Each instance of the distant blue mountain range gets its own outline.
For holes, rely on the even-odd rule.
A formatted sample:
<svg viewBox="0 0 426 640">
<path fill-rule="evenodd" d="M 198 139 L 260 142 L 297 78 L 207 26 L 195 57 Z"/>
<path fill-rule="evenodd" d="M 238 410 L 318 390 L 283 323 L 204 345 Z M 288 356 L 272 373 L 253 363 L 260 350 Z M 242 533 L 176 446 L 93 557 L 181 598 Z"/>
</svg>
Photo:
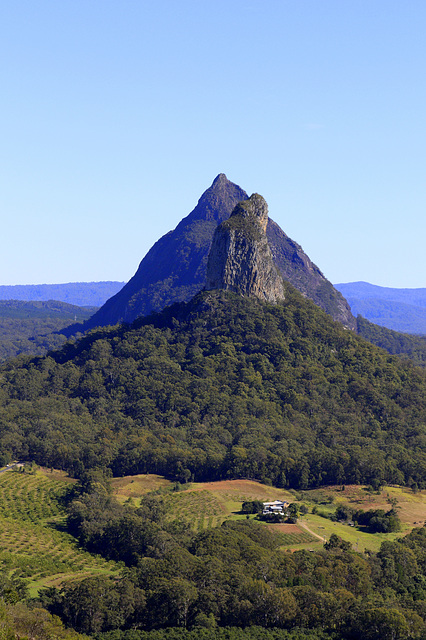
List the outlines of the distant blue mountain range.
<svg viewBox="0 0 426 640">
<path fill-rule="evenodd" d="M 101 282 L 88 282 L 57 284 L 23 285 L 0 285 L 0 300 L 42 301 L 55 300 L 78 306 L 100 307 L 111 297 L 117 293 L 123 286 L 125 282 L 107 281 Z"/>
<path fill-rule="evenodd" d="M 426 335 L 426 288 L 418 288 L 414 289 L 381 287 L 364 282 L 355 282 L 351 283 L 342 283 L 333 285 L 338 289 L 350 304 L 353 315 L 361 315 L 373 323 L 401 332 L 415 334 Z"/>
<path fill-rule="evenodd" d="M 415 334 L 426 335 L 426 288 L 410 289 L 402 289 L 376 286 L 366 282 L 337 283 L 333 286 L 341 292 L 350 305 L 354 316 L 361 315 L 371 322 L 401 332 Z M 79 306 L 100 307 L 123 287 L 125 283 L 116 281 L 106 281 L 102 282 L 83 282 L 77 283 L 55 284 L 0 286 L 0 300 L 44 301 L 51 300 L 56 300 Z"/>
</svg>

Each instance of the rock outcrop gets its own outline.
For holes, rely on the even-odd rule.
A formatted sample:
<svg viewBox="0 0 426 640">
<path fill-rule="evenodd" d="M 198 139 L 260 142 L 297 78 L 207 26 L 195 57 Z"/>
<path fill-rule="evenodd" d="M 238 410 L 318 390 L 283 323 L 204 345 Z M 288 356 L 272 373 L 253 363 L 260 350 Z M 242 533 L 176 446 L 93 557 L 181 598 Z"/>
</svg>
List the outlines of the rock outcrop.
<svg viewBox="0 0 426 640">
<path fill-rule="evenodd" d="M 214 234 L 207 265 L 206 290 L 221 289 L 235 292 L 248 297 L 257 297 L 264 301 L 275 303 L 285 297 L 283 280 L 274 263 L 266 233 L 268 221 L 268 209 L 266 201 L 259 194 L 253 194 L 249 199 L 239 203 L 234 209 L 229 219 L 218 226 Z"/>
</svg>

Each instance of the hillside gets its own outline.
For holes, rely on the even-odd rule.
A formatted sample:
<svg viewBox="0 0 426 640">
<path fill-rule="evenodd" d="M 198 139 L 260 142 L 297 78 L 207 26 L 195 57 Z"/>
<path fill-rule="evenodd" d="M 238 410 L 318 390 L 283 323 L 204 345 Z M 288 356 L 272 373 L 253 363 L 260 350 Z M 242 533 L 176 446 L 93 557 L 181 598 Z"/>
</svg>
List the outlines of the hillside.
<svg viewBox="0 0 426 640">
<path fill-rule="evenodd" d="M 383 542 L 394 540 L 403 533 L 408 534 L 417 524 L 423 524 L 426 517 L 426 492 L 394 486 L 387 486 L 375 491 L 361 485 L 329 486 L 305 491 L 285 490 L 246 479 L 230 480 L 182 485 L 177 485 L 160 476 L 146 474 L 113 479 L 111 483 L 113 496 L 123 504 L 131 504 L 136 507 L 140 505 L 142 499 L 150 493 L 161 496 L 166 508 L 166 520 L 187 525 L 192 532 L 199 533 L 221 525 L 225 521 L 247 519 L 247 514 L 242 512 L 242 504 L 246 501 L 266 501 L 283 500 L 303 506 L 296 523 L 267 524 L 269 530 L 278 536 L 281 549 L 320 549 L 333 533 L 350 541 L 360 550 L 366 548 L 377 552 Z M 393 507 L 397 510 L 401 525 L 396 532 L 371 533 L 365 526 L 353 527 L 348 519 L 332 519 L 332 515 L 341 508 L 347 511 L 358 509 L 365 511 L 381 509 L 386 512 Z M 256 514 L 251 514 L 249 518 L 257 520 Z"/>
<path fill-rule="evenodd" d="M 194 210 L 179 223 L 176 228 L 157 241 L 142 260 L 136 273 L 120 292 L 107 301 L 92 318 L 77 330 L 84 331 L 99 326 L 113 325 L 119 322 L 131 322 L 138 317 L 150 314 L 176 302 L 188 301 L 205 286 L 208 254 L 216 227 L 228 219 L 237 203 L 247 200 L 248 194 L 237 185 L 228 180 L 224 174 L 219 174 L 199 200 Z M 269 219 L 267 230 L 268 241 L 277 268 L 285 280 L 289 282 L 333 317 L 354 330 L 356 323 L 344 298 L 323 275 L 318 267 L 314 265 L 299 245 L 287 236 L 273 220 Z"/>
<path fill-rule="evenodd" d="M 76 545 L 76 540 L 62 529 L 66 514 L 63 497 L 70 488 L 70 480 L 55 473 L 33 469 L 31 473 L 5 472 L 0 473 L 0 529 L 1 533 L 0 556 L 0 569 L 12 571 L 15 578 L 23 580 L 33 596 L 40 588 L 59 585 L 63 582 L 95 576 L 112 574 L 117 568 L 114 563 L 108 563 L 85 552 Z"/>
<path fill-rule="evenodd" d="M 82 307 L 52 300 L 42 302 L 38 301 L 28 302 L 16 300 L 0 300 L 0 363 L 21 354 L 36 355 L 44 355 L 51 349 L 59 348 L 67 341 L 61 330 L 77 321 L 84 322 L 96 311 L 96 307 Z"/>
<path fill-rule="evenodd" d="M 426 458 L 423 444 L 426 412 L 426 375 L 349 332 L 287 284 L 284 303 L 270 304 L 224 292 L 206 292 L 198 295 L 190 304 L 183 303 L 151 317 L 138 319 L 132 326 L 99 329 L 51 356 L 22 363 L 6 363 L 2 368 L 0 425 L 1 429 L 0 445 L 4 460 L 23 456 L 35 459 L 38 463 L 68 469 L 77 476 L 86 467 L 109 466 L 115 475 L 146 472 L 159 473 L 181 480 L 208 480 L 246 476 L 286 487 L 308 487 L 328 483 L 381 482 L 424 485 L 426 477 Z"/>
<path fill-rule="evenodd" d="M 404 289 L 381 287 L 364 282 L 353 282 L 355 283 L 336 284 L 335 288 L 343 294 L 351 307 L 352 313 L 356 316 L 361 315 L 373 323 L 400 332 L 415 334 L 426 335 L 426 288 L 412 289 Z"/>
<path fill-rule="evenodd" d="M 359 334 L 373 344 L 384 349 L 389 353 L 409 360 L 418 366 L 426 367 L 426 336 L 413 335 L 395 331 L 372 323 L 360 315 L 357 318 L 357 330 Z"/>
<path fill-rule="evenodd" d="M 123 282 L 116 282 L 106 281 L 104 282 L 85 282 L 58 284 L 7 285 L 0 285 L 0 300 L 41 301 L 46 301 L 55 300 L 82 307 L 98 307 L 105 303 L 108 299 L 119 291 L 125 283 Z"/>
</svg>

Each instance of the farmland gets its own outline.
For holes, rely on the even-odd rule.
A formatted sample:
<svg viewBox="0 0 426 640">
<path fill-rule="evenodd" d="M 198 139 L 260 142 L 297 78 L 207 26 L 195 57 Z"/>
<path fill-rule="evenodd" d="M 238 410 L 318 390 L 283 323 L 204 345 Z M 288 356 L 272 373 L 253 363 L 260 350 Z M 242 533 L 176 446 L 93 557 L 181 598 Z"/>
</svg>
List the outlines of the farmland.
<svg viewBox="0 0 426 640">
<path fill-rule="evenodd" d="M 244 479 L 182 485 L 179 491 L 173 491 L 174 485 L 159 476 L 143 475 L 112 480 L 115 495 L 121 502 L 131 496 L 136 506 L 141 496 L 153 489 L 163 494 L 169 514 L 169 520 L 177 520 L 184 523 L 195 533 L 219 525 L 226 520 L 246 518 L 240 511 L 242 502 L 249 500 L 267 501 L 277 499 L 306 504 L 310 512 L 299 518 L 297 525 L 285 524 L 268 525 L 280 538 L 282 549 L 321 548 L 325 541 L 334 533 L 347 540 L 359 551 L 370 550 L 377 551 L 384 540 L 392 540 L 408 532 L 415 526 L 423 523 L 426 518 L 426 492 L 414 492 L 407 488 L 395 487 L 386 487 L 377 493 L 367 491 L 365 487 L 354 485 L 343 487 L 327 487 L 303 492 L 287 491 Z M 312 512 L 315 506 L 325 515 L 333 512 L 340 503 L 362 510 L 390 508 L 393 500 L 402 523 L 401 533 L 371 534 L 346 524 L 335 522 Z"/>
<path fill-rule="evenodd" d="M 39 588 L 58 585 L 64 582 L 94 575 L 113 573 L 116 569 L 115 563 L 107 562 L 80 549 L 73 538 L 63 530 L 65 511 L 62 499 L 69 483 L 56 479 L 50 478 L 48 474 L 38 471 L 33 474 L 13 472 L 0 473 L 0 566 L 16 576 L 26 580 L 31 593 L 35 593 Z"/>
<path fill-rule="evenodd" d="M 384 540 L 392 540 L 407 533 L 415 526 L 422 525 L 426 517 L 426 492 L 416 492 L 400 487 L 386 487 L 379 492 L 373 493 L 360 486 L 330 487 L 301 492 L 287 491 L 244 479 L 182 485 L 177 485 L 158 475 L 139 475 L 111 479 L 113 495 L 119 502 L 133 504 L 136 508 L 144 495 L 153 492 L 161 496 L 165 504 L 168 522 L 178 521 L 195 534 L 221 525 L 226 520 L 254 518 L 241 513 L 241 503 L 250 500 L 266 501 L 280 499 L 306 505 L 308 513 L 299 518 L 296 524 L 272 524 L 265 525 L 278 536 L 281 549 L 320 549 L 333 533 L 350 542 L 356 551 L 377 551 Z M 0 565 L 10 573 L 25 579 L 32 595 L 42 588 L 82 579 L 90 576 L 114 574 L 118 570 L 116 564 L 82 550 L 75 539 L 65 531 L 65 508 L 64 497 L 74 481 L 61 472 L 37 469 L 29 473 L 10 472 L 0 474 Z M 347 523 L 335 522 L 323 516 L 332 513 L 340 503 L 359 509 L 389 509 L 391 503 L 395 505 L 402 524 L 401 533 L 371 534 Z"/>
</svg>

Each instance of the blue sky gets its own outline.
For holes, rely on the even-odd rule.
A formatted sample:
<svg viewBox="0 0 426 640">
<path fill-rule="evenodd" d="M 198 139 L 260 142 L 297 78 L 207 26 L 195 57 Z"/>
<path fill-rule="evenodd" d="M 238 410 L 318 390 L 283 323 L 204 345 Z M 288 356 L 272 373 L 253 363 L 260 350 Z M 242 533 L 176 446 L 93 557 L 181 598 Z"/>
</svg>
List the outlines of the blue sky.
<svg viewBox="0 0 426 640">
<path fill-rule="evenodd" d="M 190 212 L 205 189 L 221 171 L 249 193 L 260 192 L 268 202 L 270 215 L 307 253 L 333 283 L 362 280 L 390 287 L 426 287 L 426 175 L 426 3 L 422 0 L 193 0 L 37 0 L 4 0 L 0 5 L 0 76 L 1 88 L 0 207 L 3 230 L 0 257 L 0 284 L 26 284 L 129 279 L 152 244 Z"/>
</svg>

